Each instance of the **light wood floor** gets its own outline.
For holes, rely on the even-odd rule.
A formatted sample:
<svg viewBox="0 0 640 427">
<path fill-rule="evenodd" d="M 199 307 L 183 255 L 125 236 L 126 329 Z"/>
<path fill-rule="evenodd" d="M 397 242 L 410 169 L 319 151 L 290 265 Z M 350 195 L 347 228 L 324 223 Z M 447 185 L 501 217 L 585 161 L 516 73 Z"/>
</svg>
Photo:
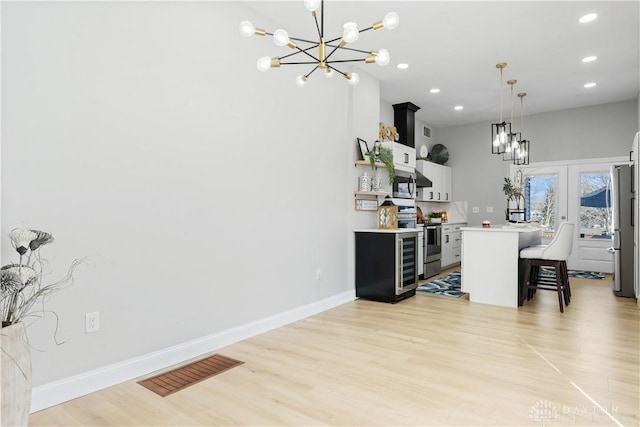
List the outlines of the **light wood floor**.
<svg viewBox="0 0 640 427">
<path fill-rule="evenodd" d="M 246 363 L 163 399 L 132 381 L 30 415 L 30 425 L 80 426 L 243 425 L 377 425 L 562 426 L 566 425 L 639 426 L 639 330 L 640 313 L 635 300 L 612 296 L 610 275 L 605 280 L 571 279 L 572 303 L 560 314 L 555 293 L 539 291 L 534 300 L 517 310 L 470 303 L 466 300 L 421 293 L 396 305 L 359 300 L 219 350 L 221 354 Z"/>
</svg>

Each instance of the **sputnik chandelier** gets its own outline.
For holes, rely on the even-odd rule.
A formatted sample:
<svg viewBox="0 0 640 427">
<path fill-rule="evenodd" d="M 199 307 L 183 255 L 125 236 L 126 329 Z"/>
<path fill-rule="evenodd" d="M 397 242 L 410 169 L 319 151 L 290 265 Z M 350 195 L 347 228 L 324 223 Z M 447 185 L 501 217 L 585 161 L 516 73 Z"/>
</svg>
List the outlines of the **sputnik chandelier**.
<svg viewBox="0 0 640 427">
<path fill-rule="evenodd" d="M 259 70 L 265 72 L 272 68 L 277 68 L 283 65 L 310 65 L 314 67 L 310 71 L 297 77 L 296 84 L 301 87 L 305 85 L 311 74 L 319 69 L 324 72 L 326 77 L 331 78 L 337 72 L 347 79 L 348 83 L 352 85 L 358 84 L 360 78 L 356 72 L 344 72 L 336 68 L 337 64 L 358 62 L 375 63 L 383 67 L 390 62 L 389 52 L 385 49 L 373 50 L 362 50 L 348 47 L 358 40 L 360 33 L 371 30 L 378 30 L 382 28 L 393 29 L 399 25 L 399 16 L 394 12 L 387 13 L 383 20 L 363 29 L 358 29 L 357 24 L 353 22 L 348 22 L 343 25 L 343 31 L 342 36 L 325 41 L 324 26 L 324 0 L 305 0 L 304 5 L 311 13 L 314 18 L 319 40 L 315 41 L 292 37 L 283 29 L 278 29 L 272 33 L 254 27 L 250 21 L 242 21 L 239 28 L 242 35 L 248 37 L 255 35 L 263 36 L 268 35 L 273 37 L 274 43 L 278 46 L 287 46 L 295 52 L 279 57 L 271 57 L 267 56 L 259 58 L 256 65 Z M 356 59 L 332 59 L 333 54 L 340 51 L 347 51 L 366 56 Z M 306 61 L 286 62 L 282 61 L 297 55 L 302 55 Z M 321 17 L 318 22 L 318 13 Z M 302 48 L 298 43 L 304 44 Z"/>
</svg>

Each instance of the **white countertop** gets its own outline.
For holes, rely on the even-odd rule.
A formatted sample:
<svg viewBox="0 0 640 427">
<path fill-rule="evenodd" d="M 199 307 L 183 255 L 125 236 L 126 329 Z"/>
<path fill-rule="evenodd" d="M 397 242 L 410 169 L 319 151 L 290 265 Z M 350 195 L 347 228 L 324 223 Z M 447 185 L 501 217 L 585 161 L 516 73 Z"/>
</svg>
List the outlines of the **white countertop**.
<svg viewBox="0 0 640 427">
<path fill-rule="evenodd" d="M 472 231 L 495 232 L 516 232 L 520 233 L 525 232 L 539 231 L 542 229 L 540 227 L 527 224 L 525 225 L 517 225 L 493 225 L 489 228 L 479 227 L 462 227 L 461 230 L 464 231 Z"/>
<path fill-rule="evenodd" d="M 355 229 L 352 231 L 356 232 L 379 233 L 392 233 L 394 234 L 401 233 L 416 232 L 423 231 L 421 227 L 421 229 L 415 228 L 410 228 L 388 229 L 380 229 L 374 228 L 376 229 Z"/>
</svg>

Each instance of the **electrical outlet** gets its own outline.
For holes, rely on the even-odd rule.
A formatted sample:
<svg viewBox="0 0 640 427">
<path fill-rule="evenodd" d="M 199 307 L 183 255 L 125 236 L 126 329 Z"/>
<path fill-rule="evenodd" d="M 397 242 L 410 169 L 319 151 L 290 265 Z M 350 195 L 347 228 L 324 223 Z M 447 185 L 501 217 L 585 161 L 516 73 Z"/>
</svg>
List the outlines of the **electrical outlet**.
<svg viewBox="0 0 640 427">
<path fill-rule="evenodd" d="M 322 278 L 322 269 L 318 268 L 316 270 L 316 280 L 321 280 Z"/>
<path fill-rule="evenodd" d="M 86 313 L 85 316 L 85 331 L 86 333 L 90 333 L 99 331 L 100 327 L 100 321 L 99 312 L 94 312 L 90 313 Z"/>
<path fill-rule="evenodd" d="M 479 213 L 480 210 L 479 207 L 472 207 L 472 213 Z"/>
<path fill-rule="evenodd" d="M 486 213 L 492 213 L 494 212 L 494 208 L 491 206 L 487 206 L 486 209 Z"/>
</svg>

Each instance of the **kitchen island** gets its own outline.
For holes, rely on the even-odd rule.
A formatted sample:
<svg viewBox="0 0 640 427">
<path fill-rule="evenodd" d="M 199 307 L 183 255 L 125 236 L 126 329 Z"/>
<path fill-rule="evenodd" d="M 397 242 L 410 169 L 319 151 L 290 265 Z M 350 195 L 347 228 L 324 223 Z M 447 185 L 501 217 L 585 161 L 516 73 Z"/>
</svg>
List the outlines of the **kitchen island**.
<svg viewBox="0 0 640 427">
<path fill-rule="evenodd" d="M 524 262 L 519 259 L 519 252 L 523 247 L 541 244 L 541 232 L 538 227 L 518 224 L 512 225 L 494 226 L 490 228 L 474 227 L 462 227 L 462 258 L 461 262 L 462 278 L 462 291 L 469 294 L 469 301 L 474 302 L 516 308 L 523 303 L 519 290 L 519 285 L 524 273 Z"/>
</svg>

